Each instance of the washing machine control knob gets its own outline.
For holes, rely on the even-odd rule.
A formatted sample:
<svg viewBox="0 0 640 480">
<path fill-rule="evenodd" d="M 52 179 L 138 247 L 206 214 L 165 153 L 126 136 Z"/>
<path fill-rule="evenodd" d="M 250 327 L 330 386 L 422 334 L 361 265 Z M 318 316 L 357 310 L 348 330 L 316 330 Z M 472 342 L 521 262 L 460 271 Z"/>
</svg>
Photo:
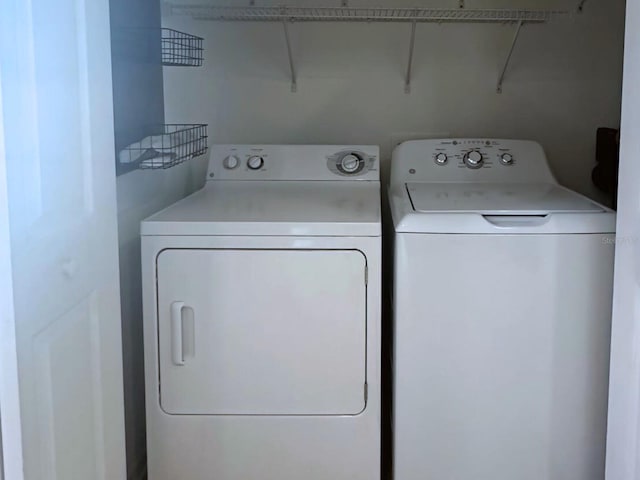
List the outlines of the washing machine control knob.
<svg viewBox="0 0 640 480">
<path fill-rule="evenodd" d="M 463 160 L 466 165 L 470 168 L 475 169 L 482 167 L 484 160 L 483 156 L 478 150 L 474 150 L 465 154 Z"/>
<path fill-rule="evenodd" d="M 234 169 L 238 166 L 240 162 L 239 158 L 235 155 L 229 155 L 223 160 L 223 164 L 224 168 L 229 169 L 229 170 Z"/>
<path fill-rule="evenodd" d="M 247 167 L 252 170 L 257 170 L 261 169 L 264 165 L 264 158 L 260 156 L 256 155 L 254 155 L 249 158 L 247 162 Z"/>
<path fill-rule="evenodd" d="M 435 156 L 435 163 L 438 165 L 445 165 L 448 161 L 448 157 L 446 153 L 441 153 L 443 152 L 439 153 Z"/>
<path fill-rule="evenodd" d="M 509 153 L 505 153 L 501 155 L 500 162 L 504 165 L 512 165 L 514 161 L 513 155 Z"/>
</svg>

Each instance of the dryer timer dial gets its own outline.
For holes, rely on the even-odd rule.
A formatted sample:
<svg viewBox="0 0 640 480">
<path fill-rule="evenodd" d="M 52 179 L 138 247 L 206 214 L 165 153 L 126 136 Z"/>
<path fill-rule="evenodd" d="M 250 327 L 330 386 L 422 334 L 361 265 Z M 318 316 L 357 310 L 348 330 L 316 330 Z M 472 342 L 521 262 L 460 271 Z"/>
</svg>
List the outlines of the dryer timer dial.
<svg viewBox="0 0 640 480">
<path fill-rule="evenodd" d="M 342 158 L 341 162 L 341 166 L 344 171 L 348 173 L 351 173 L 356 171 L 360 165 L 360 162 L 363 160 L 356 154 L 351 153 L 347 155 Z"/>
<path fill-rule="evenodd" d="M 335 160 L 335 167 L 341 174 L 352 175 L 358 174 L 363 171 L 366 165 L 365 157 L 361 153 L 352 151 L 350 152 L 345 152 L 337 156 Z"/>
</svg>

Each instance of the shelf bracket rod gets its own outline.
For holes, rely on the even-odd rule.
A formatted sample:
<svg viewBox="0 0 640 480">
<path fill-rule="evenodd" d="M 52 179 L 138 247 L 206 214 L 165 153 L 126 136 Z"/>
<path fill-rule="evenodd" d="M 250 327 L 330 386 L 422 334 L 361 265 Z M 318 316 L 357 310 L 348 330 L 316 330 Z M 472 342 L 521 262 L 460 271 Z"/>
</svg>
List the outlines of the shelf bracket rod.
<svg viewBox="0 0 640 480">
<path fill-rule="evenodd" d="M 577 8 L 578 12 L 583 12 L 584 8 L 584 6 L 587 0 L 580 0 L 580 1 Z"/>
<path fill-rule="evenodd" d="M 293 59 L 290 39 L 289 35 L 288 24 L 288 20 L 283 20 L 283 26 L 286 43 L 287 50 L 290 69 L 291 79 L 291 92 L 297 92 L 297 80 L 295 67 Z"/>
<path fill-rule="evenodd" d="M 411 24 L 411 35 L 410 40 L 408 62 L 407 69 L 405 79 L 405 93 L 409 94 L 411 90 L 411 81 L 412 65 L 414 49 L 416 27 L 417 23 L 414 19 Z"/>
<path fill-rule="evenodd" d="M 509 51 L 503 68 L 498 79 L 497 88 L 497 92 L 498 94 L 502 93 L 502 88 L 506 72 L 517 42 L 522 27 L 524 23 L 521 19 L 517 24 L 516 30 L 513 39 L 510 50 Z"/>
</svg>

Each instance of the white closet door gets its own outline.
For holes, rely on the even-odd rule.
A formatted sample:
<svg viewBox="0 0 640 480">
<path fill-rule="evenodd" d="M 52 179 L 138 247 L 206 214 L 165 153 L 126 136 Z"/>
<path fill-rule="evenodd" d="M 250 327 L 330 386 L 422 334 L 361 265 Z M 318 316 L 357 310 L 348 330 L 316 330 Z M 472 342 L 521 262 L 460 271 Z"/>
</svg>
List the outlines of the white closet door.
<svg viewBox="0 0 640 480">
<path fill-rule="evenodd" d="M 14 310 L 8 322 L 14 322 L 19 391 L 2 392 L 19 400 L 19 420 L 15 408 L 5 417 L 5 409 L 14 405 L 2 403 L 2 421 L 20 422 L 25 480 L 119 480 L 125 478 L 121 339 L 118 268 L 109 18 L 109 0 L 3 0 L 0 4 L 0 73 L 2 114 L 0 124 L 4 140 L 4 152 L 0 151 L 0 163 L 6 167 L 6 183 L 1 176 L 0 199 L 7 193 L 10 245 L 3 234 L 0 250 L 10 251 Z M 3 445 L 15 452 L 18 439 L 3 437 Z M 5 462 L 15 462 L 15 457 L 5 456 Z"/>
<path fill-rule="evenodd" d="M 365 407 L 366 321 L 366 259 L 359 251 L 277 250 L 165 250 L 158 256 L 158 322 L 161 407 L 169 414 L 351 415 L 361 412 Z"/>
<path fill-rule="evenodd" d="M 627 1 L 624 67 L 618 208 L 612 332 L 606 476 L 607 480 L 640 480 L 640 187 L 640 87 L 640 1 Z"/>
</svg>

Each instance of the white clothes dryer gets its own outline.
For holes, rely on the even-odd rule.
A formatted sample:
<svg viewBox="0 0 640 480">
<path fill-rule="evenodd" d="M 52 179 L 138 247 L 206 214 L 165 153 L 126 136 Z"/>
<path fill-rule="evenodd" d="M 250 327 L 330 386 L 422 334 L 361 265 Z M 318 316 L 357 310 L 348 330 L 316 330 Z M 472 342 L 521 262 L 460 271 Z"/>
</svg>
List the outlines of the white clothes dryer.
<svg viewBox="0 0 640 480">
<path fill-rule="evenodd" d="M 390 206 L 394 224 L 393 459 L 394 480 L 516 480 L 602 480 L 604 473 L 610 331 L 612 301 L 615 215 L 611 210 L 559 185 L 552 175 L 542 148 L 536 142 L 486 139 L 449 139 L 405 142 L 393 152 L 390 192 Z"/>
<path fill-rule="evenodd" d="M 150 480 L 368 480 L 380 478 L 380 312 L 381 228 L 378 147 L 368 146 L 329 146 L 221 145 L 213 147 L 205 188 L 145 220 L 141 225 L 144 316 L 148 467 Z"/>
</svg>

